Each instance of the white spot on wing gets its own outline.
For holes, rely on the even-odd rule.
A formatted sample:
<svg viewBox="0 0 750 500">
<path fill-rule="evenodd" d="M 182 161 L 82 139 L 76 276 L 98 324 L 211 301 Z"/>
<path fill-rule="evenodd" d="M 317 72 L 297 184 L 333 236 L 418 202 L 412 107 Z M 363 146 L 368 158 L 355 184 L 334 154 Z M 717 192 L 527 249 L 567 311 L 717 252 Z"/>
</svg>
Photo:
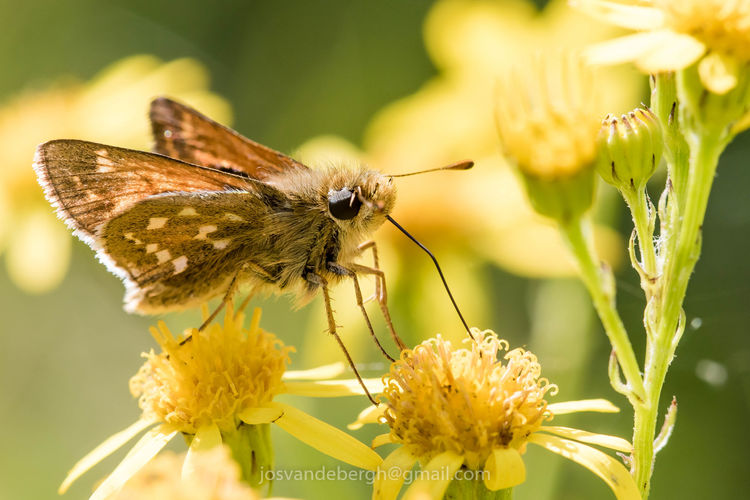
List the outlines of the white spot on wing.
<svg viewBox="0 0 750 500">
<path fill-rule="evenodd" d="M 224 239 L 220 240 L 216 240 L 212 242 L 215 249 L 223 249 L 227 247 L 231 240 L 232 239 Z"/>
<path fill-rule="evenodd" d="M 158 260 L 158 263 L 161 264 L 167 262 L 171 257 L 171 253 L 166 249 L 160 251 L 155 254 Z"/>
<path fill-rule="evenodd" d="M 96 160 L 97 168 L 97 172 L 102 173 L 108 173 L 114 171 L 114 164 L 108 157 L 108 153 L 106 149 L 101 149 L 96 151 L 97 158 Z"/>
<path fill-rule="evenodd" d="M 194 216 L 198 215 L 197 211 L 192 207 L 185 207 L 185 208 L 177 214 L 180 216 Z"/>
<path fill-rule="evenodd" d="M 146 251 L 147 253 L 151 253 L 155 252 L 158 248 L 159 245 L 156 243 L 151 243 L 146 245 Z"/>
<path fill-rule="evenodd" d="M 158 229 L 163 228 L 168 220 L 168 218 L 164 217 L 155 217 L 149 219 L 149 223 L 146 229 L 149 230 Z"/>
<path fill-rule="evenodd" d="M 243 218 L 233 213 L 225 212 L 224 214 L 224 218 L 231 221 L 240 222 L 244 222 Z"/>
<path fill-rule="evenodd" d="M 204 226 L 200 226 L 199 228 L 199 232 L 195 237 L 194 235 L 193 239 L 204 240 L 208 239 L 206 235 L 217 230 L 217 226 L 213 225 L 206 225 Z"/>
<path fill-rule="evenodd" d="M 123 234 L 124 238 L 136 244 L 137 245 L 143 244 L 143 243 L 140 239 L 136 238 L 132 232 L 128 232 Z"/>
<path fill-rule="evenodd" d="M 174 274 L 178 274 L 182 272 L 187 268 L 188 262 L 188 258 L 184 255 L 171 260 L 175 268 Z"/>
</svg>

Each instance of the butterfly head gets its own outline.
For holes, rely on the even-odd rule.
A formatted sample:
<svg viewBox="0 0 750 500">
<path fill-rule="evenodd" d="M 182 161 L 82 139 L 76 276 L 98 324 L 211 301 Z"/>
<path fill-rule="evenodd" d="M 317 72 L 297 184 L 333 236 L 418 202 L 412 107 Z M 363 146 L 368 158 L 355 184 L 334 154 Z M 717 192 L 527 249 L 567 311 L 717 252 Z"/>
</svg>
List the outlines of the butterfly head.
<svg viewBox="0 0 750 500">
<path fill-rule="evenodd" d="M 327 193 L 327 206 L 329 215 L 340 227 L 362 230 L 368 232 L 374 230 L 385 221 L 385 216 L 389 214 L 395 203 L 396 191 L 391 178 L 376 171 L 366 170 L 360 170 L 351 172 L 343 172 L 339 175 L 333 177 Z"/>
</svg>

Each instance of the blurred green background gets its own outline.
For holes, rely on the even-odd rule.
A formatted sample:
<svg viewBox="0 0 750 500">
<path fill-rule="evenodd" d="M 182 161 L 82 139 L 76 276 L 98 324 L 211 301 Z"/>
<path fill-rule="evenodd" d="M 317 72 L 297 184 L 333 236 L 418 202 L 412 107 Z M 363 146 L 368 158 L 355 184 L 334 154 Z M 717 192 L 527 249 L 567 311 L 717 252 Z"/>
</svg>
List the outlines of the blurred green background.
<svg viewBox="0 0 750 500">
<path fill-rule="evenodd" d="M 35 237 L 32 213 L 50 213 L 30 175 L 33 144 L 58 137 L 45 134 L 86 135 L 87 126 L 97 134 L 112 112 L 109 142 L 147 149 L 148 141 L 131 128 L 146 128 L 148 97 L 169 92 L 206 103 L 219 115 L 233 115 L 233 126 L 246 136 L 289 153 L 313 137 L 331 134 L 367 151 L 368 127 L 379 109 L 419 91 L 440 73 L 439 60 L 424 47 L 423 26 L 434 4 L 424 1 L 309 1 L 259 2 L 33 1 L 24 3 L 0 1 L 0 142 L 8 149 L 29 142 L 16 161 L 0 160 L 0 251 L 7 253 L 0 275 L 0 499 L 51 499 L 69 467 L 106 437 L 137 419 L 139 412 L 126 383 L 142 363 L 139 353 L 154 346 L 146 328 L 156 320 L 128 315 L 121 310 L 123 286 L 98 263 L 89 248 L 75 239 L 66 273 L 68 236 Z M 750 488 L 747 420 L 750 416 L 750 210 L 748 206 L 750 141 L 745 133 L 730 146 L 720 165 L 704 230 L 703 254 L 693 277 L 685 306 L 690 325 L 668 375 L 662 407 L 676 394 L 679 405 L 677 425 L 670 443 L 657 459 L 652 498 L 733 498 Z M 537 353 L 548 377 L 562 387 L 557 400 L 607 397 L 624 409 L 617 416 L 560 417 L 559 423 L 629 437 L 633 418 L 625 401 L 609 387 L 606 373 L 609 348 L 580 285 L 560 272 L 520 270 L 492 259 L 487 250 L 515 238 L 487 230 L 502 215 L 469 188 L 451 190 L 411 179 L 398 186 L 402 203 L 393 214 L 413 221 L 415 235 L 445 258 L 444 266 L 471 321 Z M 461 329 L 425 257 L 384 227 L 375 237 L 386 240 L 384 266 L 392 287 L 390 297 L 395 325 L 411 344 L 440 332 L 460 338 Z M 341 359 L 335 345 L 326 334 L 320 303 L 290 313 L 291 303 L 283 298 L 264 301 L 263 326 L 297 348 L 293 368 L 306 368 Z M 527 482 L 517 489 L 517 499 L 609 498 L 611 494 L 601 481 L 579 466 L 530 447 Z M 102 69 L 136 54 L 150 54 L 165 62 L 191 57 L 187 77 L 178 72 L 130 93 L 100 84 Z M 371 376 L 386 368 L 364 334 L 348 286 L 336 305 L 347 342 Z M 278 482 L 273 494 L 313 499 L 329 497 L 366 498 L 370 486 L 353 482 Z M 643 300 L 633 269 L 621 264 L 618 273 L 618 304 L 640 354 Z M 334 462 L 280 432 L 273 434 L 279 468 L 334 466 Z M 364 397 L 323 401 L 296 399 L 292 403 L 340 427 L 351 421 L 366 404 Z M 604 191 L 598 217 L 626 238 L 632 227 L 623 205 Z M 60 272 L 60 283 L 24 284 L 11 256 L 20 254 L 42 273 Z M 118 458 L 109 458 L 72 487 L 67 498 L 85 498 L 95 482 L 114 468 Z M 197 311 L 168 316 L 173 331 L 197 324 Z M 526 249 L 544 269 L 546 246 L 531 241 Z M 435 145 L 425 141 L 406 145 L 410 154 L 428 154 Z M 433 127 L 451 129 L 463 116 L 445 114 Z M 367 427 L 354 434 L 366 443 L 383 430 Z M 521 51 L 526 40 L 510 35 L 506 51 Z M 461 149 L 463 156 L 498 156 L 497 151 Z M 647 99 L 639 82 L 630 106 Z M 480 160 L 476 169 L 464 176 L 491 175 Z M 125 108 L 136 114 L 136 120 L 114 118 Z M 375 165 L 405 172 L 415 165 Z M 419 223 L 440 211 L 440 224 Z M 441 43 L 451 47 L 453 32 L 446 30 Z M 203 66 L 210 83 L 193 74 Z M 68 90 L 82 85 L 84 98 Z M 550 13 L 530 10 L 530 19 Z M 59 133 L 55 121 L 70 121 Z M 623 246 L 610 257 L 623 259 Z M 479 198 L 479 210 L 465 212 Z M 44 265 L 62 261 L 50 272 Z M 419 198 L 416 209 L 405 201 Z M 520 4 L 498 0 L 486 4 Z"/>
</svg>

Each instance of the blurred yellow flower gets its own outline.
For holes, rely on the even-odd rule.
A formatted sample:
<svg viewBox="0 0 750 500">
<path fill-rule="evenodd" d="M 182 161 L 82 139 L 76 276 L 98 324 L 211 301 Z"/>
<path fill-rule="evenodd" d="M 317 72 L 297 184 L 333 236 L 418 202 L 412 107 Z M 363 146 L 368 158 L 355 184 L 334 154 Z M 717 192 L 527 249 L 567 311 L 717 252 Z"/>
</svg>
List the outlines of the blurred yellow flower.
<svg viewBox="0 0 750 500">
<path fill-rule="evenodd" d="M 282 393 L 329 397 L 364 393 L 356 381 L 286 381 L 285 370 L 292 347 L 285 347 L 279 339 L 259 327 L 261 309 L 255 309 L 249 328 L 243 328 L 244 313 L 233 313 L 229 307 L 223 324 L 212 323 L 202 332 L 194 330 L 186 332 L 191 337 L 175 338 L 163 322 L 150 331 L 162 348 L 162 353 L 145 353 L 146 362 L 130 382 L 131 391 L 143 412 L 141 418 L 128 428 L 113 435 L 78 462 L 61 485 L 59 493 L 64 493 L 78 477 L 143 431 L 150 428 L 115 469 L 99 486 L 91 498 L 104 499 L 120 489 L 134 474 L 144 466 L 177 434 L 183 434 L 191 444 L 182 468 L 183 477 L 195 474 L 198 466 L 194 458 L 197 453 L 224 444 L 230 447 L 242 470 L 244 480 L 259 485 L 263 479 L 260 475 L 262 469 L 272 467 L 269 424 L 274 423 L 303 442 L 335 458 L 362 468 L 376 469 L 382 460 L 378 454 L 346 433 L 319 420 L 290 405 L 273 400 Z M 295 372 L 294 376 L 305 379 L 331 371 L 331 366 L 309 372 Z M 372 392 L 382 391 L 382 383 L 367 380 Z M 208 309 L 204 307 L 204 316 L 208 317 Z"/>
<path fill-rule="evenodd" d="M 750 62 L 750 0 L 571 0 L 571 5 L 609 23 L 638 31 L 639 32 L 593 46 L 587 53 L 593 62 L 613 64 L 633 61 L 639 69 L 647 73 L 655 73 L 681 70 L 697 62 L 702 84 L 714 94 L 725 94 L 737 85 L 739 71 Z"/>
<path fill-rule="evenodd" d="M 577 270 L 555 227 L 532 211 L 516 177 L 499 154 L 495 113 L 498 80 L 513 68 L 526 65 L 533 53 L 582 48 L 619 32 L 606 25 L 591 26 L 588 18 L 569 8 L 563 0 L 553 0 L 540 12 L 527 0 L 441 0 L 431 8 L 424 27 L 425 46 L 438 74 L 416 91 L 379 111 L 366 129 L 361 153 L 350 145 L 338 146 L 330 138 L 323 142 L 314 139 L 300 148 L 305 161 L 321 161 L 328 157 L 360 160 L 386 173 L 401 173 L 440 166 L 469 158 L 477 163 L 472 171 L 436 173 L 398 179 L 399 199 L 392 216 L 437 254 L 465 315 L 478 322 L 494 309 L 484 294 L 476 292 L 487 268 L 476 264 L 467 267 L 466 262 L 490 261 L 513 273 L 534 277 L 572 276 Z M 374 238 L 381 244 L 382 264 L 395 288 L 410 286 L 404 296 L 419 297 L 420 304 L 412 303 L 411 308 L 428 302 L 434 306 L 418 329 L 430 331 L 456 319 L 432 266 L 401 234 L 386 225 Z M 641 92 L 640 75 L 621 67 L 619 72 L 606 74 L 602 82 L 607 88 L 599 114 L 633 108 Z M 599 226 L 597 233 L 601 253 L 615 266 L 622 256 L 622 244 L 615 232 Z M 399 282 L 400 270 L 409 267 L 409 283 Z"/>
<path fill-rule="evenodd" d="M 594 167 L 597 156 L 597 137 L 600 126 L 600 118 L 597 113 L 597 90 L 592 72 L 576 57 L 569 55 L 553 59 L 542 57 L 522 70 L 518 69 L 500 83 L 497 118 L 499 135 L 505 155 L 516 167 L 524 183 L 529 200 L 536 211 L 563 224 L 581 216 L 592 206 L 595 184 Z"/>
<path fill-rule="evenodd" d="M 226 101 L 208 90 L 209 82 L 207 72 L 201 64 L 191 59 L 178 59 L 165 63 L 150 55 L 139 55 L 126 58 L 104 69 L 89 82 L 81 83 L 64 77 L 43 90 L 26 90 L 0 106 L 0 148 L 3 152 L 3 160 L 0 164 L 0 251 L 6 250 L 6 265 L 10 276 L 17 285 L 29 293 L 41 293 L 56 287 L 66 274 L 71 245 L 70 238 L 63 222 L 55 222 L 54 212 L 44 200 L 31 165 L 35 148 L 39 143 L 56 138 L 75 138 L 141 149 L 148 149 L 150 130 L 146 117 L 148 104 L 153 97 L 164 94 L 170 95 L 201 109 L 225 123 L 231 120 L 231 111 Z"/>
<path fill-rule="evenodd" d="M 638 491 L 629 473 L 619 461 L 583 443 L 593 444 L 628 453 L 633 448 L 625 439 L 565 427 L 544 425 L 556 415 L 581 411 L 617 412 L 617 408 L 604 399 L 548 404 L 545 397 L 556 393 L 558 388 L 541 377 L 541 367 L 534 354 L 519 348 L 510 350 L 507 342 L 498 338 L 493 332 L 473 329 L 474 340 L 465 339 L 466 348 L 454 348 L 450 342 L 438 337 L 424 342 L 411 350 L 406 350 L 384 378 L 384 404 L 366 409 L 352 428 L 356 428 L 365 423 L 381 422 L 390 425 L 390 432 L 376 437 L 372 446 L 394 443 L 401 445 L 386 457 L 376 476 L 373 498 L 377 500 L 394 500 L 415 463 L 420 462 L 422 472 L 406 491 L 404 498 L 440 499 L 454 483 L 455 473 L 463 469 L 462 477 L 482 480 L 489 491 L 511 488 L 523 482 L 526 476 L 523 458 L 528 443 L 536 444 L 583 465 L 605 481 L 619 499 L 638 499 Z"/>
<path fill-rule="evenodd" d="M 230 450 L 225 446 L 218 446 L 211 450 L 195 453 L 194 460 L 196 467 L 195 474 L 185 478 L 181 478 L 180 471 L 185 456 L 169 452 L 162 453 L 129 480 L 121 491 L 111 496 L 109 500 L 163 500 L 167 499 L 184 500 L 259 500 L 261 496 L 241 480 L 239 466 L 232 460 Z"/>
</svg>

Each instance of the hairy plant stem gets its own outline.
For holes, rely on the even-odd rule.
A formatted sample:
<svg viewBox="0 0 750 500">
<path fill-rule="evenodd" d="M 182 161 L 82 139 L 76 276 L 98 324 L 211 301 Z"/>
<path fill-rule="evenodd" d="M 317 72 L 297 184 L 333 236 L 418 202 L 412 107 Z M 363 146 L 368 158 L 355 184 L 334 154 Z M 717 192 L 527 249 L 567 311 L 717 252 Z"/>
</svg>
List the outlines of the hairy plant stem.
<svg viewBox="0 0 750 500">
<path fill-rule="evenodd" d="M 648 338 L 645 363 L 645 380 L 646 400 L 644 405 L 634 407 L 635 411 L 633 443 L 634 447 L 632 472 L 644 500 L 648 498 L 655 457 L 653 447 L 658 413 L 658 406 L 667 370 L 672 359 L 684 325 L 680 325 L 683 303 L 690 277 L 700 254 L 701 231 L 710 192 L 719 157 L 726 143 L 720 134 L 705 132 L 688 137 L 692 150 L 685 192 L 676 194 L 683 200 L 679 205 L 685 209 L 676 222 L 672 221 L 672 231 L 667 236 L 664 259 L 664 271 L 660 279 L 657 327 L 654 335 Z"/>
<path fill-rule="evenodd" d="M 579 265 L 582 280 L 588 289 L 597 312 L 615 352 L 617 359 L 631 392 L 629 399 L 634 406 L 638 406 L 645 396 L 645 391 L 637 360 L 625 328 L 615 306 L 615 300 L 610 271 L 604 269 L 596 256 L 591 238 L 587 236 L 590 232 L 589 221 L 581 218 L 577 218 L 562 227 L 563 232 Z"/>
<path fill-rule="evenodd" d="M 623 192 L 623 196 L 630 209 L 639 244 L 639 251 L 641 258 L 641 262 L 633 262 L 633 265 L 639 267 L 645 275 L 645 282 L 640 283 L 647 296 L 647 300 L 650 299 L 651 291 L 651 284 L 657 275 L 657 258 L 653 238 L 653 224 L 654 216 L 651 212 L 651 208 L 645 188 L 634 191 Z"/>
</svg>

